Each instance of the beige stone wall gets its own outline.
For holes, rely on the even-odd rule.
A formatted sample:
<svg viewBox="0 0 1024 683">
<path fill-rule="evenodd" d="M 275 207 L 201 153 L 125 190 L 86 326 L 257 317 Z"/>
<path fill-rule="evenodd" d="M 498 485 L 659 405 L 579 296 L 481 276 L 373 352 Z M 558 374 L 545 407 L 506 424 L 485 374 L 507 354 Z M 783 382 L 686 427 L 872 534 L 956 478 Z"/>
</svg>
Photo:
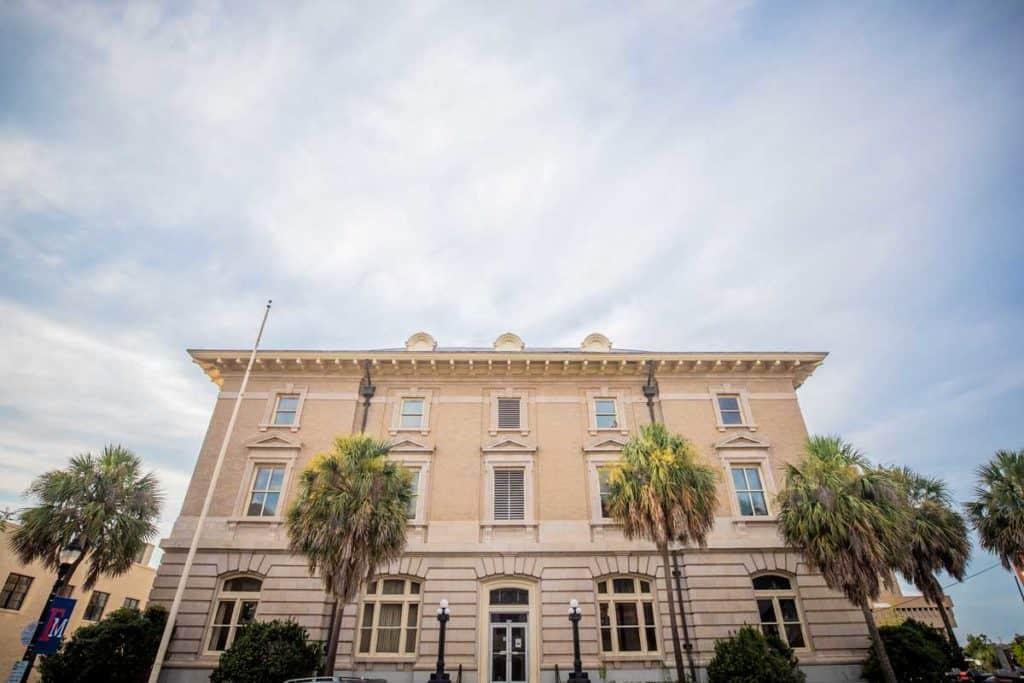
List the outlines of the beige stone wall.
<svg viewBox="0 0 1024 683">
<path fill-rule="evenodd" d="M 21 563 L 10 549 L 9 540 L 14 525 L 9 525 L 8 530 L 0 534 L 0 580 L 4 583 L 12 572 L 34 578 L 22 606 L 18 610 L 0 609 L 0 670 L 9 672 L 14 663 L 22 657 L 25 648 L 20 641 L 21 633 L 25 626 L 36 622 L 56 579 L 56 573 L 46 569 L 39 561 L 26 565 Z M 84 623 L 83 616 L 93 591 L 109 593 L 104 615 L 122 606 L 126 598 L 138 599 L 140 609 L 144 609 L 148 602 L 157 569 L 147 565 L 153 548 L 149 547 L 142 564 L 136 563 L 126 574 L 116 577 L 101 577 L 94 588 L 89 591 L 83 590 L 83 582 L 87 567 L 82 565 L 69 582 L 75 588 L 70 596 L 77 601 L 66 637 L 71 637 L 75 630 Z"/>
<path fill-rule="evenodd" d="M 661 665 L 670 663 L 667 603 L 662 579 L 656 583 L 661 652 L 658 656 L 617 658 L 600 655 L 594 597 L 595 577 L 619 571 L 662 577 L 662 567 L 650 544 L 626 540 L 615 526 L 595 519 L 595 492 L 589 461 L 616 456 L 616 445 L 650 420 L 642 389 L 646 375 L 639 367 L 622 372 L 601 365 L 572 374 L 516 370 L 504 361 L 446 374 L 428 362 L 446 363 L 443 354 L 422 356 L 419 368 L 410 368 L 407 355 L 395 371 L 382 357 L 374 375 L 376 390 L 367 421 L 367 434 L 396 443 L 394 458 L 414 458 L 430 465 L 421 494 L 424 514 L 410 529 L 406 559 L 390 570 L 423 579 L 421 635 L 415 658 L 381 659 L 356 657 L 351 650 L 358 605 L 345 609 L 338 667 L 346 670 L 425 671 L 433 667 L 437 632 L 432 610 L 443 596 L 453 603 L 449 640 L 450 664 L 475 671 L 486 637 L 480 609 L 485 582 L 500 576 L 532 586 L 531 638 L 535 638 L 533 665 L 539 670 L 571 664 L 569 624 L 564 614 L 570 597 L 584 604 L 583 651 L 588 668 L 657 669 L 648 680 L 661 680 Z M 750 361 L 748 371 L 722 370 L 712 362 L 693 370 L 658 371 L 657 418 L 694 442 L 702 457 L 721 472 L 719 513 L 706 550 L 689 550 L 683 560 L 687 610 L 700 661 L 709 659 L 716 639 L 757 618 L 750 574 L 773 568 L 793 575 L 812 647 L 799 655 L 805 664 L 851 664 L 862 660 L 868 640 L 861 615 L 783 548 L 772 519 L 739 518 L 726 472 L 729 461 L 755 462 L 764 467 L 769 496 L 783 481 L 784 467 L 798 458 L 807 434 L 797 399 L 795 371 L 769 371 Z M 269 456 L 290 458 L 286 500 L 293 498 L 297 474 L 316 453 L 328 449 L 335 435 L 357 432 L 363 409 L 358 396 L 361 365 L 318 364 L 312 355 L 297 370 L 295 359 L 277 364 L 271 353 L 250 381 L 228 451 L 170 655 L 174 666 L 213 666 L 199 653 L 220 579 L 233 572 L 250 571 L 265 577 L 259 618 L 293 617 L 321 638 L 329 610 L 316 578 L 310 578 L 301 559 L 289 556 L 282 521 L 239 518 L 250 463 Z M 202 361 L 223 386 L 181 515 L 164 546 L 167 552 L 152 598 L 169 603 L 241 379 L 239 363 L 214 366 Z M 520 458 L 532 464 L 532 504 L 524 524 L 494 524 L 487 519 L 487 461 L 493 458 Z M 495 393 L 523 393 L 526 429 L 494 433 L 491 415 Z M 260 427 L 278 390 L 305 392 L 298 428 Z M 429 422 L 425 430 L 394 431 L 394 414 L 405 394 L 428 397 Z M 753 424 L 722 428 L 712 400 L 716 390 L 742 394 Z M 616 397 L 621 408 L 619 429 L 594 431 L 589 402 L 596 395 Z"/>
</svg>

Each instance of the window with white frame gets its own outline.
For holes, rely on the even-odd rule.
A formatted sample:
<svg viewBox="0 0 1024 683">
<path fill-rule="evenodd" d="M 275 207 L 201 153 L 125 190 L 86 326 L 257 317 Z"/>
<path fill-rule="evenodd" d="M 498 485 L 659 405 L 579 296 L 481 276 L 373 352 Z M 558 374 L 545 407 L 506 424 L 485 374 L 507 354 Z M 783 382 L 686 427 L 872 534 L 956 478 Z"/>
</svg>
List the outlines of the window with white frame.
<svg viewBox="0 0 1024 683">
<path fill-rule="evenodd" d="M 599 429 L 618 429 L 619 425 L 617 410 L 617 401 L 613 398 L 594 398 L 594 414 L 596 427 Z"/>
<path fill-rule="evenodd" d="M 260 578 L 249 576 L 239 576 L 225 580 L 215 602 L 215 608 L 209 629 L 206 650 L 210 652 L 222 652 L 231 646 L 241 629 L 253 621 L 259 604 L 262 582 Z"/>
<path fill-rule="evenodd" d="M 278 516 L 281 495 L 285 472 L 285 465 L 272 464 L 258 464 L 253 467 L 254 471 L 248 504 L 246 510 L 246 516 L 253 517 L 274 517 Z"/>
<path fill-rule="evenodd" d="M 597 467 L 598 493 L 599 497 L 600 517 L 603 519 L 609 519 L 612 517 L 609 506 L 610 492 L 610 484 L 611 466 Z"/>
<path fill-rule="evenodd" d="M 421 469 L 417 468 L 406 468 L 410 475 L 411 486 L 412 494 L 408 502 L 406 513 L 407 520 L 416 520 L 418 513 L 419 490 Z"/>
<path fill-rule="evenodd" d="M 520 398 L 516 397 L 502 397 L 497 399 L 497 428 L 500 430 L 517 430 L 521 428 L 521 408 L 522 402 Z"/>
<path fill-rule="evenodd" d="M 760 467 L 752 464 L 744 464 L 742 465 L 732 465 L 731 470 L 732 479 L 737 499 L 740 515 L 745 517 L 756 516 L 765 516 L 769 515 Z"/>
<path fill-rule="evenodd" d="M 422 429 L 424 420 L 424 398 L 403 398 L 401 401 L 401 410 L 399 423 L 400 429 Z"/>
<path fill-rule="evenodd" d="M 359 624 L 359 642 L 358 653 L 368 655 L 415 655 L 418 629 L 421 583 L 416 579 L 393 578 L 380 578 L 367 583 Z"/>
<path fill-rule="evenodd" d="M 762 631 L 767 635 L 774 635 L 794 649 L 807 647 L 796 594 L 788 577 L 774 574 L 766 574 L 752 578 L 753 585 Z"/>
<path fill-rule="evenodd" d="M 280 426 L 292 426 L 296 424 L 297 419 L 298 407 L 300 398 L 298 394 L 278 394 L 273 414 L 272 424 Z"/>
<path fill-rule="evenodd" d="M 521 468 L 496 468 L 493 473 L 493 519 L 499 521 L 525 520 L 525 471 Z"/>
<path fill-rule="evenodd" d="M 739 426 L 744 424 L 743 413 L 741 407 L 740 396 L 737 394 L 719 394 L 717 397 L 717 403 L 721 424 L 728 426 Z"/>
<path fill-rule="evenodd" d="M 629 576 L 605 578 L 597 582 L 601 645 L 602 652 L 608 653 L 657 652 L 657 629 L 655 618 L 652 580 Z"/>
<path fill-rule="evenodd" d="M 101 619 L 110 595 L 109 593 L 100 591 L 93 591 L 83 616 L 83 619 L 91 621 L 97 621 Z"/>
</svg>

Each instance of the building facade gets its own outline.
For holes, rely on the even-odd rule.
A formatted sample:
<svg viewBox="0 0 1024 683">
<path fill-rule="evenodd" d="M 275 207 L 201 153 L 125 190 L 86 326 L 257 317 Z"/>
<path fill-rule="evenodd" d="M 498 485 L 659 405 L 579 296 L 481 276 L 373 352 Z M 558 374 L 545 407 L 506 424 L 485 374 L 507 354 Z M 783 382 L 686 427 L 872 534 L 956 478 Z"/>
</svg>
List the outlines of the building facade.
<svg viewBox="0 0 1024 683">
<path fill-rule="evenodd" d="M 877 625 L 898 625 L 910 618 L 926 624 L 945 633 L 945 627 L 937 605 L 929 601 L 921 595 L 905 595 L 896 584 L 894 591 L 884 591 L 874 605 L 873 610 Z M 953 609 L 952 599 L 947 594 L 943 602 L 947 614 L 953 627 L 957 626 Z"/>
<path fill-rule="evenodd" d="M 715 641 L 750 623 L 778 633 L 794 647 L 811 681 L 857 680 L 869 641 L 862 614 L 782 545 L 777 532 L 774 497 L 786 465 L 798 458 L 807 434 L 795 392 L 826 357 L 820 353 L 678 353 L 616 350 L 602 334 L 589 335 L 578 348 L 530 349 L 514 334 L 501 335 L 490 348 L 439 348 L 428 334 L 418 333 L 403 348 L 368 351 L 260 351 L 243 399 L 182 605 L 162 681 L 205 681 L 219 654 L 251 619 L 292 618 L 323 639 L 332 612 L 318 577 L 309 575 L 304 559 L 289 554 L 283 512 L 296 493 L 297 475 L 315 453 L 329 450 L 334 436 L 361 431 L 392 444 L 390 457 L 414 472 L 417 496 L 409 511 L 408 550 L 343 609 L 336 671 L 408 683 L 425 681 L 435 666 L 439 628 L 434 614 L 441 598 L 451 603 L 445 658 L 450 672 L 466 683 L 551 683 L 572 668 L 572 640 L 567 604 L 575 598 L 583 610 L 580 632 L 583 664 L 594 682 L 674 680 L 664 565 L 650 543 L 628 540 L 604 511 L 605 468 L 618 458 L 626 440 L 653 417 L 689 439 L 721 475 L 718 513 L 707 549 L 685 548 L 678 555 L 683 605 L 698 667 L 710 661 Z M 169 538 L 151 599 L 170 604 L 248 359 L 248 351 L 192 350 L 191 357 L 221 389 L 181 513 Z"/>
<path fill-rule="evenodd" d="M 34 627 L 47 600 L 56 578 L 56 572 L 46 568 L 38 561 L 27 565 L 21 562 L 11 550 L 9 541 L 16 524 L 8 524 L 0 540 L 0 577 L 4 582 L 0 595 L 0 669 L 8 673 L 16 662 L 22 658 L 26 647 L 21 643 L 22 632 L 30 626 Z M 69 588 L 62 594 L 77 600 L 65 637 L 69 639 L 80 626 L 98 621 L 111 611 L 125 606 L 145 609 L 157 570 L 149 564 L 154 547 L 148 544 L 127 573 L 116 577 L 102 576 L 91 590 L 83 590 L 83 583 L 87 568 L 87 561 L 80 566 L 69 582 Z M 33 680 L 38 680 L 38 667 L 32 671 Z"/>
</svg>

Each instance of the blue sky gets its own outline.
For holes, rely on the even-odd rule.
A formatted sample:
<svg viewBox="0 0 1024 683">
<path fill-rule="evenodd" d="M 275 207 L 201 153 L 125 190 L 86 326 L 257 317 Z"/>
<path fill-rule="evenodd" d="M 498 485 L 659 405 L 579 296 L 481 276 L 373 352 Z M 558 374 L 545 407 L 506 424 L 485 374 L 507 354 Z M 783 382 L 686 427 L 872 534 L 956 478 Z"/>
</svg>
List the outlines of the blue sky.
<svg viewBox="0 0 1024 683">
<path fill-rule="evenodd" d="M 17 505 L 29 480 L 75 453 L 122 441 L 158 470 L 169 492 L 164 529 L 177 513 L 216 391 L 188 359 L 184 348 L 249 345 L 264 299 L 275 298 L 266 346 L 350 348 L 399 345 L 411 332 L 425 328 L 445 344 L 485 344 L 509 328 L 534 345 L 576 344 L 587 332 L 602 330 L 620 347 L 692 350 L 828 350 L 832 356 L 800 392 L 810 430 L 841 433 L 879 461 L 907 464 L 948 481 L 959 501 L 970 497 L 974 469 L 997 448 L 1024 448 L 1024 295 L 1021 179 L 1024 175 L 1024 4 L 992 3 L 490 3 L 297 3 L 3 3 L 0 10 L 0 372 L 6 383 L 0 398 L 0 505 Z M 1024 630 L 1024 608 L 1008 574 L 997 568 L 951 590 L 962 633 L 984 631 L 997 638 Z M 995 559 L 977 551 L 971 570 L 989 567 Z"/>
</svg>

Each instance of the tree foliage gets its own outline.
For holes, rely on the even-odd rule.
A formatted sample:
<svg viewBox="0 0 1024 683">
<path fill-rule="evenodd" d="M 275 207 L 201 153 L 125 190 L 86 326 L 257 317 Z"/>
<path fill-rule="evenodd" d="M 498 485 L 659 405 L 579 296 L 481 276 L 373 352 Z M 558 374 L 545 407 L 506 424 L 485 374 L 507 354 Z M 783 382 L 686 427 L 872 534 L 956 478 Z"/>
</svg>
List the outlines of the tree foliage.
<svg viewBox="0 0 1024 683">
<path fill-rule="evenodd" d="M 307 630 L 292 621 L 275 620 L 267 622 L 252 622 L 242 629 L 229 649 L 221 654 L 218 666 L 210 676 L 211 683 L 278 683 L 293 678 L 313 676 L 322 655 L 320 643 L 309 641 Z"/>
<path fill-rule="evenodd" d="M 167 610 L 161 605 L 150 605 L 144 612 L 131 608 L 121 608 L 110 613 L 99 622 L 79 627 L 54 655 L 43 657 L 40 662 L 40 671 L 43 683 L 136 683 L 147 679 L 159 644 L 167 617 Z"/>
<path fill-rule="evenodd" d="M 1021 568 L 1021 558 L 1024 553 L 1024 450 L 1015 451 L 999 450 L 990 461 L 978 469 L 975 500 L 966 504 L 968 515 L 978 533 L 980 545 L 985 549 L 998 555 L 1004 568 L 1011 571 L 1013 567 Z"/>
<path fill-rule="evenodd" d="M 982 669 L 988 671 L 994 671 L 999 668 L 1000 663 L 995 644 L 984 634 L 968 634 L 966 644 L 963 649 L 966 656 L 977 661 Z"/>
<path fill-rule="evenodd" d="M 715 644 L 715 655 L 707 667 L 708 683 L 762 683 L 768 681 L 775 683 L 803 683 L 806 679 L 805 675 L 800 669 L 792 650 L 776 637 L 767 637 L 759 630 L 750 626 L 744 626 L 735 634 L 725 639 L 718 640 Z"/>
<path fill-rule="evenodd" d="M 59 556 L 61 551 L 76 535 L 84 551 L 79 563 L 88 560 L 89 566 L 84 581 L 84 589 L 90 589 L 101 575 L 119 576 L 130 569 L 136 556 L 155 535 L 163 496 L 154 473 L 143 474 L 140 459 L 130 451 L 120 446 L 109 445 L 98 456 L 88 453 L 72 457 L 67 468 L 45 473 L 33 481 L 25 494 L 38 500 L 38 505 L 20 511 L 19 524 L 11 536 L 10 545 L 21 561 L 27 564 L 37 559 L 55 572 L 60 566 Z"/>
<path fill-rule="evenodd" d="M 940 631 L 914 619 L 909 619 L 896 626 L 884 626 L 879 629 L 889 658 L 898 680 L 902 683 L 944 683 L 947 679 L 947 674 L 954 666 L 954 659 L 947 640 Z M 885 680 L 876 654 L 871 652 L 864 666 L 863 676 L 870 683 L 879 683 Z"/>
<path fill-rule="evenodd" d="M 621 458 L 612 468 L 609 478 L 609 509 L 612 516 L 623 525 L 623 532 L 629 538 L 642 538 L 651 541 L 660 548 L 672 542 L 693 543 L 703 546 L 714 521 L 714 512 L 717 505 L 717 475 L 714 469 L 700 462 L 695 448 L 690 441 L 669 432 L 660 422 L 643 426 L 638 435 L 631 438 L 623 448 Z"/>
</svg>

